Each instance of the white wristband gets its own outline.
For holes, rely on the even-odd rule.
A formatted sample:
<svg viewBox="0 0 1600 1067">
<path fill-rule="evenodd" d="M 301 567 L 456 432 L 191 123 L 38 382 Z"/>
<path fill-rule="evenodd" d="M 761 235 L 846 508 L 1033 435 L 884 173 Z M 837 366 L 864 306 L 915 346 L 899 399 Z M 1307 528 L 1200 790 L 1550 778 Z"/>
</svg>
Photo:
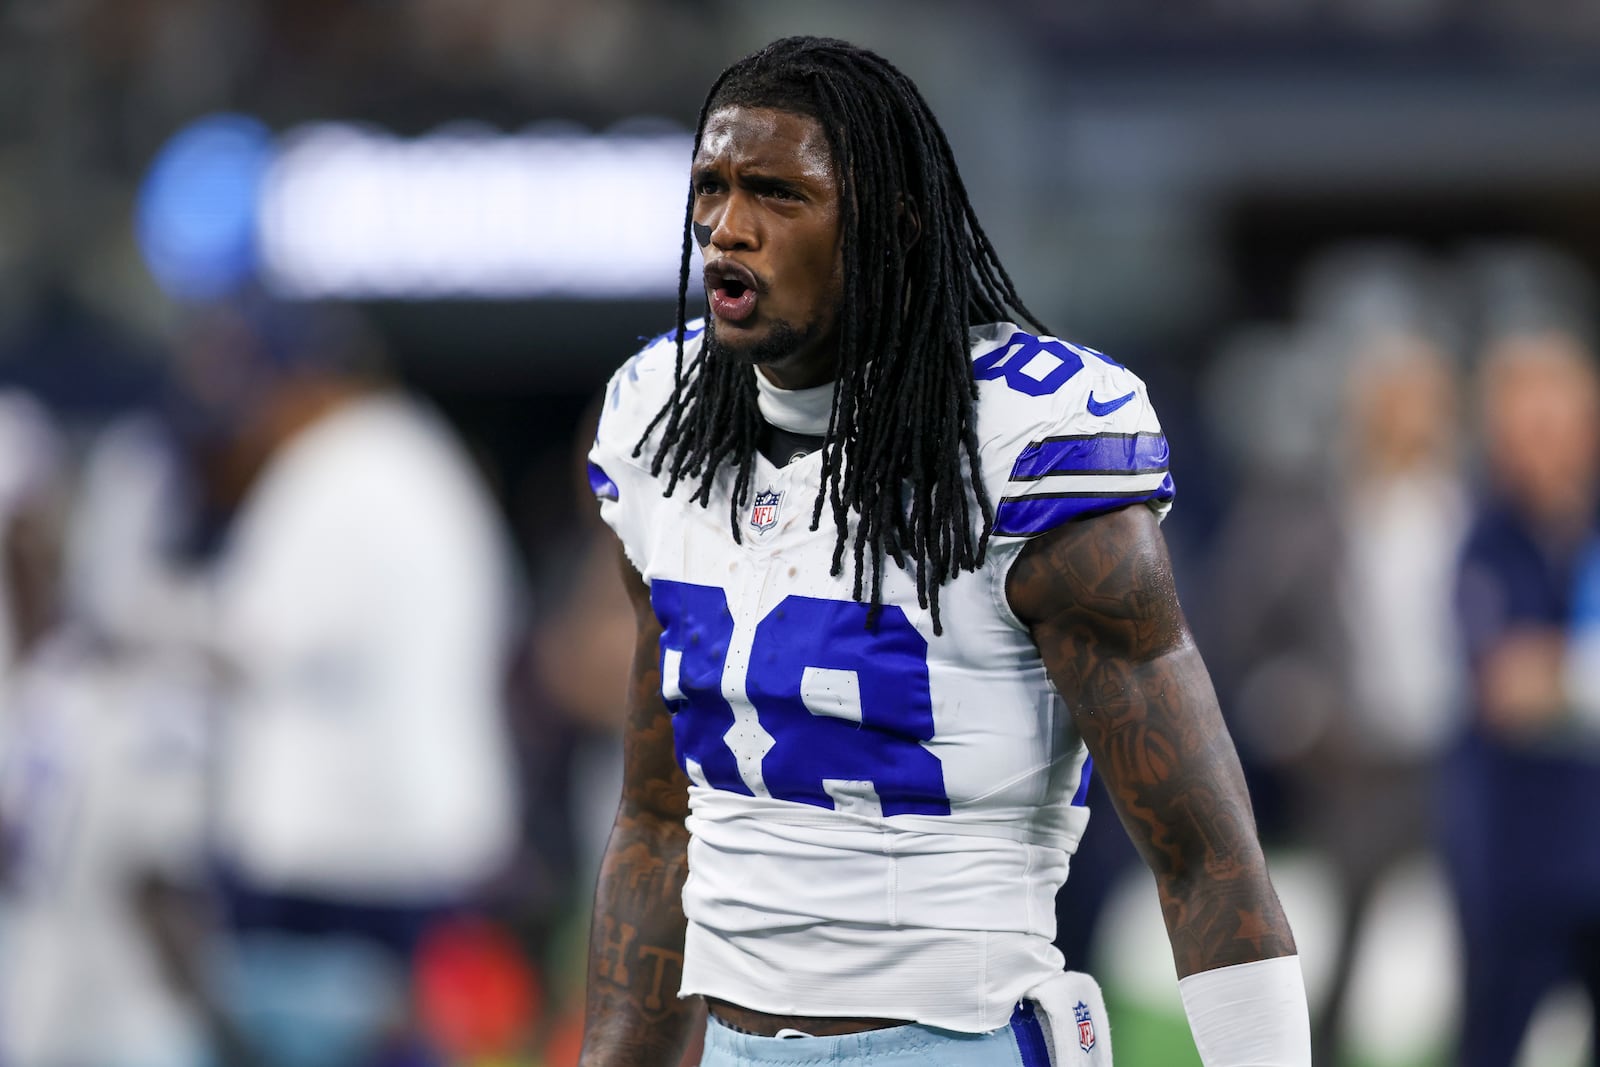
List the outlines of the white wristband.
<svg viewBox="0 0 1600 1067">
<path fill-rule="evenodd" d="M 1310 1032 L 1307 999 L 1298 955 L 1227 966 L 1190 975 L 1179 981 L 1180 993 L 1200 1057 L 1205 1067 L 1311 1067 Z"/>
</svg>

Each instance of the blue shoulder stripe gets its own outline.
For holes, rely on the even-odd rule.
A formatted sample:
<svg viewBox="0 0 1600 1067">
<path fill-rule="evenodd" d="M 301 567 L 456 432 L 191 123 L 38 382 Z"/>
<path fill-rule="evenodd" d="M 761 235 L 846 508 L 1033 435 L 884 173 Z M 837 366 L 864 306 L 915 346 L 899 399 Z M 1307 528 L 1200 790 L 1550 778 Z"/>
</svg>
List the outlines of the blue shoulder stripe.
<svg viewBox="0 0 1600 1067">
<path fill-rule="evenodd" d="M 1159 433 L 1144 432 L 1129 434 L 1112 433 L 1055 437 L 1031 443 L 1022 450 L 1011 472 L 1011 480 L 1032 480 L 1053 474 L 1079 473 L 1138 474 L 1165 470 L 1169 460 L 1169 448 L 1165 436 Z"/>
<path fill-rule="evenodd" d="M 688 320 L 685 325 L 683 336 L 685 343 L 704 332 L 706 323 L 704 318 Z M 670 338 L 676 340 L 678 329 L 674 328 L 648 339 L 640 338 L 643 343 L 640 350 L 648 349 L 657 343 Z"/>
<path fill-rule="evenodd" d="M 598 498 L 615 501 L 619 499 L 619 490 L 615 483 L 598 464 L 591 461 L 587 463 L 588 478 L 591 490 Z"/>
<path fill-rule="evenodd" d="M 993 533 L 1006 536 L 1027 536 L 1039 534 L 1079 518 L 1117 509 L 1131 504 L 1169 501 L 1175 494 L 1173 482 L 1169 474 L 1153 489 L 1120 493 L 1108 492 L 1095 492 L 1048 494 L 1003 499 L 997 508 Z"/>
</svg>

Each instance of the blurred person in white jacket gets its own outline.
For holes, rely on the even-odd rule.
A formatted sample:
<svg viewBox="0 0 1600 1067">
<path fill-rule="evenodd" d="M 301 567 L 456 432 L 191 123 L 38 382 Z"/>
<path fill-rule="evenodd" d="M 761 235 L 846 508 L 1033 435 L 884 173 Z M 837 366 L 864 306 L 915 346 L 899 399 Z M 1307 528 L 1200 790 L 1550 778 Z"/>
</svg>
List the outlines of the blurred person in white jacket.
<svg viewBox="0 0 1600 1067">
<path fill-rule="evenodd" d="M 1430 860 L 1437 761 L 1458 723 L 1459 659 L 1452 609 L 1455 563 L 1470 511 L 1463 471 L 1456 330 L 1444 267 L 1410 248 L 1386 244 L 1338 246 L 1312 262 L 1301 282 L 1299 318 L 1280 332 L 1244 333 L 1212 374 L 1213 422 L 1246 466 L 1245 486 L 1219 536 L 1213 599 L 1219 664 L 1236 695 L 1235 720 L 1245 751 L 1280 780 L 1287 804 L 1283 827 L 1329 863 L 1336 921 L 1324 990 L 1315 993 L 1314 1063 L 1335 1063 L 1353 1035 L 1358 967 L 1387 885 L 1414 862 Z M 1257 396 L 1268 414 L 1246 426 L 1235 419 L 1241 395 Z"/>
<path fill-rule="evenodd" d="M 405 968 L 428 924 L 460 906 L 506 860 L 515 836 L 514 784 L 503 705 L 504 669 L 510 638 L 509 553 L 492 501 L 464 449 L 439 417 L 369 372 L 369 337 L 343 321 L 216 310 L 184 349 L 208 514 L 218 516 L 209 640 L 224 678 L 214 797 L 214 847 L 236 954 L 221 991 L 247 1030 L 291 1063 L 350 1063 L 405 1014 Z"/>
</svg>

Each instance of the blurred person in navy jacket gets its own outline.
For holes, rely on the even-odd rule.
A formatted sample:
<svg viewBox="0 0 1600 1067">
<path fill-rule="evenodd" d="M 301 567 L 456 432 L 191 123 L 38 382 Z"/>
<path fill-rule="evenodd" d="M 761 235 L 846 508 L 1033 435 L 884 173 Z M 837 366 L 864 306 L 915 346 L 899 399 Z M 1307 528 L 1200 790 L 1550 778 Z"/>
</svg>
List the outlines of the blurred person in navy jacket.
<svg viewBox="0 0 1600 1067">
<path fill-rule="evenodd" d="M 1459 903 L 1466 955 L 1464 1015 L 1458 1061 L 1466 1067 L 1502 1067 L 1513 1062 L 1534 1012 L 1552 988 L 1576 980 L 1600 1004 L 1600 730 L 1580 714 L 1584 695 L 1569 690 L 1578 581 L 1600 538 L 1600 378 L 1582 327 L 1546 315 L 1524 316 L 1489 335 L 1479 373 L 1488 491 L 1467 538 L 1459 572 L 1457 608 L 1470 674 L 1472 719 L 1450 759 L 1441 813 L 1446 855 Z"/>
</svg>

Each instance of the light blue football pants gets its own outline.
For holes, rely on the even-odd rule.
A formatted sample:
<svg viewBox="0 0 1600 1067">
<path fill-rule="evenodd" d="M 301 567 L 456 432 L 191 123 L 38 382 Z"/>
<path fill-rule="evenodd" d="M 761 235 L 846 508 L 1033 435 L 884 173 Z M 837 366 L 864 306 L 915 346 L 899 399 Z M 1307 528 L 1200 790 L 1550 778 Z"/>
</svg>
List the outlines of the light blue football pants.
<svg viewBox="0 0 1600 1067">
<path fill-rule="evenodd" d="M 771 1038 L 744 1034 L 731 1029 L 712 1018 L 708 1020 L 705 1047 L 700 1067 L 919 1067 L 1050 1067 L 1040 1026 L 1030 1005 L 1020 1006 L 1009 1025 L 988 1033 L 968 1034 L 919 1025 L 907 1025 L 837 1037 Z"/>
</svg>

